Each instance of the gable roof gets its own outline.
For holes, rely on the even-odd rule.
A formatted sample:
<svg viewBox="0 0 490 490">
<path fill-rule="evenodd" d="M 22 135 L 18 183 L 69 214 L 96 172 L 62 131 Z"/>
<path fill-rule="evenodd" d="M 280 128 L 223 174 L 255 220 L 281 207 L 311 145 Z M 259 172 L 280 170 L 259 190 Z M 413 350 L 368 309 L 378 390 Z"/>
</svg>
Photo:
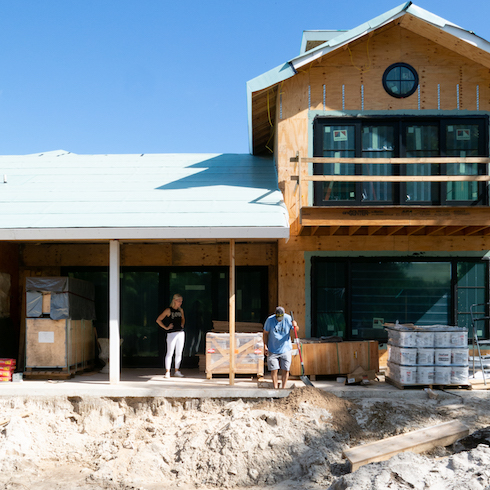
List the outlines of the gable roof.
<svg viewBox="0 0 490 490">
<path fill-rule="evenodd" d="M 153 154 L 131 155 L 80 155 L 61 151 L 19 156 L 0 156 L 0 216 L 0 240 L 91 240 L 120 239 L 133 240 L 174 239 L 287 238 L 289 234 L 288 216 L 278 184 L 276 169 L 271 159 L 237 154 Z"/>
<path fill-rule="evenodd" d="M 260 154 L 267 153 L 267 144 L 270 138 L 270 122 L 275 120 L 275 102 L 278 84 L 287 79 L 296 75 L 299 69 L 321 57 L 337 51 L 352 42 L 378 29 L 391 23 L 397 23 L 406 28 L 425 37 L 441 44 L 481 64 L 490 68 L 490 43 L 472 32 L 464 29 L 455 24 L 416 6 L 411 2 L 406 2 L 383 14 L 348 31 L 305 31 L 300 54 L 275 68 L 247 82 L 247 96 L 249 139 L 249 149 L 251 154 Z M 310 42 L 311 49 L 307 49 L 308 42 Z"/>
</svg>

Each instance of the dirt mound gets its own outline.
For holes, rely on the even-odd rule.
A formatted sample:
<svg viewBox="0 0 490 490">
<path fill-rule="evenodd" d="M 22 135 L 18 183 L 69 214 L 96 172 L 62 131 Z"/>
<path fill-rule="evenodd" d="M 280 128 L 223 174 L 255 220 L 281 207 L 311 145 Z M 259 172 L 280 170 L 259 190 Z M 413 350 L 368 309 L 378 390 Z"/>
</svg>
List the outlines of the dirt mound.
<svg viewBox="0 0 490 490">
<path fill-rule="evenodd" d="M 304 386 L 291 391 L 287 397 L 259 403 L 255 408 L 265 410 L 281 413 L 291 417 L 295 416 L 299 413 L 304 412 L 307 407 L 311 409 L 312 407 L 328 411 L 331 415 L 329 422 L 336 431 L 349 433 L 351 437 L 358 437 L 360 429 L 356 420 L 350 413 L 358 407 L 350 401 L 338 397 L 331 393 L 323 391 L 314 387 Z"/>
</svg>

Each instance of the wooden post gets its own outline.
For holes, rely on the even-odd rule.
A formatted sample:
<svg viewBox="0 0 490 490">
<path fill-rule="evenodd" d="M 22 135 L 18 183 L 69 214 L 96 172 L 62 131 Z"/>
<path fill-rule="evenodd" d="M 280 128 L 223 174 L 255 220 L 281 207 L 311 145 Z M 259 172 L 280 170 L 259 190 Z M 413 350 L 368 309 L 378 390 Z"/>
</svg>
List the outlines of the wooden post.
<svg viewBox="0 0 490 490">
<path fill-rule="evenodd" d="M 110 384 L 117 384 L 120 380 L 120 245 L 118 240 L 110 240 L 110 246 L 109 269 L 109 372 Z"/>
<path fill-rule="evenodd" d="M 235 240 L 230 238 L 230 270 L 229 277 L 230 275 L 229 292 L 229 340 L 230 362 L 230 366 L 229 377 L 230 385 L 234 385 L 235 369 L 235 297 Z"/>
</svg>

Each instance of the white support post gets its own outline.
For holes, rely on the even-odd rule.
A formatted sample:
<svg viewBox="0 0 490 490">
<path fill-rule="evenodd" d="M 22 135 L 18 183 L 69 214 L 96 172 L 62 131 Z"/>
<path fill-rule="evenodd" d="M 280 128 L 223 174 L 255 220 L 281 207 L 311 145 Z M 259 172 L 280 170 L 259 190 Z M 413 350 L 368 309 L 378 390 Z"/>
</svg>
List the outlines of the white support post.
<svg viewBox="0 0 490 490">
<path fill-rule="evenodd" d="M 236 312 L 235 298 L 235 239 L 230 239 L 230 277 L 229 288 L 230 292 L 229 301 L 229 337 L 230 357 L 230 361 L 229 384 L 233 387 L 235 378 L 235 351 L 236 347 L 235 336 L 235 310 Z"/>
<path fill-rule="evenodd" d="M 117 384 L 120 380 L 120 245 L 118 240 L 110 240 L 110 246 L 109 269 L 109 372 L 110 384 Z"/>
</svg>

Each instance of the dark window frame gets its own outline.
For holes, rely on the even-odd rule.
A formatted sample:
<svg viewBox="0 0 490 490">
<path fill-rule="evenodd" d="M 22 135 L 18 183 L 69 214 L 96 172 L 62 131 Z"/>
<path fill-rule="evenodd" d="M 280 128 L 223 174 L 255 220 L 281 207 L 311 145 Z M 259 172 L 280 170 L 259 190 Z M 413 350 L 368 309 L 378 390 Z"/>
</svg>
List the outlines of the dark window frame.
<svg viewBox="0 0 490 490">
<path fill-rule="evenodd" d="M 406 63 L 402 62 L 398 62 L 391 65 L 386 69 L 383 75 L 382 79 L 382 83 L 385 90 L 389 95 L 395 98 L 407 98 L 414 94 L 417 91 L 419 83 L 419 77 L 417 71 L 410 65 Z M 400 93 L 393 92 L 393 90 L 389 87 L 388 82 L 389 82 L 388 77 L 396 68 L 405 69 L 411 72 L 414 77 L 413 81 L 409 80 L 414 83 L 411 89 L 404 93 L 401 92 L 401 86 L 403 81 L 401 78 L 396 80 L 400 85 Z"/>
<path fill-rule="evenodd" d="M 393 125 L 395 132 L 394 152 L 397 157 L 406 157 L 406 136 L 404 130 L 409 124 L 426 125 L 437 125 L 439 129 L 439 156 L 446 156 L 446 146 L 445 131 L 447 126 L 465 124 L 478 125 L 481 136 L 479 140 L 478 156 L 489 157 L 489 115 L 443 116 L 418 116 L 376 115 L 356 117 L 320 116 L 315 117 L 313 124 L 313 157 L 323 157 L 323 134 L 325 126 L 353 126 L 355 130 L 355 154 L 359 159 L 362 155 L 362 129 L 367 126 L 382 125 Z M 446 201 L 447 183 L 433 183 L 432 188 L 438 192 L 432 192 L 433 198 L 429 201 L 407 201 L 402 197 L 406 195 L 406 183 L 392 183 L 392 201 L 362 201 L 362 188 L 361 183 L 355 183 L 355 199 L 349 200 L 322 200 L 322 182 L 314 182 L 314 206 L 384 206 L 392 204 L 410 206 L 426 205 L 445 206 L 488 206 L 489 202 L 487 186 L 485 182 L 478 182 L 478 198 L 473 201 L 460 201 L 454 200 Z M 406 175 L 406 165 L 395 165 L 393 169 L 393 175 Z M 313 164 L 313 175 L 323 175 L 323 169 L 322 164 Z M 481 163 L 478 167 L 478 175 L 488 175 L 488 165 Z M 440 175 L 446 175 L 446 165 L 440 165 Z M 356 165 L 355 175 L 361 175 L 361 165 Z"/>
<path fill-rule="evenodd" d="M 455 325 L 458 317 L 458 313 L 468 313 L 466 312 L 458 312 L 458 307 L 457 264 L 463 262 L 482 264 L 486 266 L 484 290 L 485 290 L 485 311 L 484 316 L 490 316 L 489 294 L 490 276 L 490 265 L 489 261 L 483 259 L 472 257 L 395 257 L 391 256 L 387 257 L 325 257 L 315 256 L 311 258 L 311 274 L 310 278 L 311 296 L 311 336 L 316 337 L 318 333 L 317 330 L 317 312 L 318 308 L 317 301 L 317 279 L 316 264 L 321 263 L 327 263 L 343 264 L 345 291 L 345 340 L 357 340 L 364 339 L 360 336 L 352 336 L 352 263 L 366 263 L 415 262 L 446 262 L 450 263 L 451 276 L 451 284 L 449 290 L 451 295 L 449 307 L 450 324 Z M 487 320 L 484 325 L 475 325 L 484 331 L 484 338 L 490 338 L 490 326 Z M 470 330 L 469 334 L 471 337 L 472 333 Z"/>
</svg>

